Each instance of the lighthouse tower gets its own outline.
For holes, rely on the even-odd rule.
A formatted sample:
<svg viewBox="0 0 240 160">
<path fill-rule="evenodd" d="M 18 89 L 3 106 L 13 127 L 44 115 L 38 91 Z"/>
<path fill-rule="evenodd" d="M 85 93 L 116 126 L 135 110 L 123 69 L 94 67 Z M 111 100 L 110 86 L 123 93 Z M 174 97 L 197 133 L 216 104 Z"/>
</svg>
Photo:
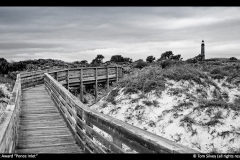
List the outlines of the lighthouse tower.
<svg viewBox="0 0 240 160">
<path fill-rule="evenodd" d="M 204 40 L 202 40 L 201 49 L 201 54 L 203 58 L 201 59 L 204 60 L 205 60 L 205 47 Z"/>
</svg>

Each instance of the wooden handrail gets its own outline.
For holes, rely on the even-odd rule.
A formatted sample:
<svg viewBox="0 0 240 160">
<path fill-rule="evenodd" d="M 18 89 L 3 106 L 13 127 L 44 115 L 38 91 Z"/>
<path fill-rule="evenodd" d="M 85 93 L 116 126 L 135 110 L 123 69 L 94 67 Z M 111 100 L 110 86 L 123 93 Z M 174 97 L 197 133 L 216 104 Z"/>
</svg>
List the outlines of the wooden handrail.
<svg viewBox="0 0 240 160">
<path fill-rule="evenodd" d="M 11 95 L 10 100 L 5 110 L 1 112 L 0 121 L 0 153 L 12 153 L 15 151 L 15 147 L 17 143 L 18 136 L 19 116 L 20 109 L 21 95 L 21 78 L 19 73 L 17 76 L 17 78 Z"/>
<path fill-rule="evenodd" d="M 117 66 L 112 66 L 108 67 L 90 67 L 73 68 L 58 70 L 54 71 L 46 70 L 42 70 L 30 72 L 21 73 L 21 81 L 22 89 L 28 88 L 37 85 L 42 84 L 44 83 L 43 79 L 44 73 L 48 73 L 49 74 L 59 81 L 61 81 L 62 86 L 63 84 L 64 86 L 65 84 L 68 89 L 70 85 L 78 85 L 79 82 L 80 84 L 80 72 L 83 71 L 83 81 L 94 80 L 95 80 L 95 76 L 94 71 L 96 68 L 98 71 L 98 78 L 101 79 L 113 78 L 117 77 L 115 75 L 116 73 L 115 68 L 117 68 Z M 120 73 L 118 76 L 121 77 L 122 75 L 122 68 L 120 67 L 118 67 L 118 69 Z M 106 75 L 107 71 L 104 71 L 108 68 L 109 68 L 109 74 L 108 76 Z M 90 72 L 93 71 L 93 73 Z M 88 73 L 87 74 L 87 75 L 84 74 Z"/>
<path fill-rule="evenodd" d="M 197 151 L 181 145 L 169 140 L 141 129 L 109 116 L 100 113 L 92 109 L 83 104 L 79 99 L 74 96 L 64 87 L 49 74 L 45 73 L 44 78 L 45 87 L 48 92 L 51 96 L 53 100 L 59 108 L 64 116 L 67 122 L 75 136 L 77 143 L 83 148 L 85 152 L 94 153 L 124 153 L 123 144 L 127 146 L 131 149 L 137 152 L 142 153 L 197 153 Z M 96 130 L 100 130 L 99 129 L 103 131 L 108 134 L 112 138 L 110 139 L 103 136 Z"/>
</svg>

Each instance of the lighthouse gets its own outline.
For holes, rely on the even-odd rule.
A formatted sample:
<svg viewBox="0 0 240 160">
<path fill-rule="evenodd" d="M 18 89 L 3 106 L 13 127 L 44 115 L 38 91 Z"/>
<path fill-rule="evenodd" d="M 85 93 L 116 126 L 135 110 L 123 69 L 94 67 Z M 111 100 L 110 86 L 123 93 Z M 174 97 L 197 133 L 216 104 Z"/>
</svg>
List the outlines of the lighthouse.
<svg viewBox="0 0 240 160">
<path fill-rule="evenodd" d="M 205 47 L 204 40 L 202 40 L 201 49 L 202 60 L 205 60 Z"/>
</svg>

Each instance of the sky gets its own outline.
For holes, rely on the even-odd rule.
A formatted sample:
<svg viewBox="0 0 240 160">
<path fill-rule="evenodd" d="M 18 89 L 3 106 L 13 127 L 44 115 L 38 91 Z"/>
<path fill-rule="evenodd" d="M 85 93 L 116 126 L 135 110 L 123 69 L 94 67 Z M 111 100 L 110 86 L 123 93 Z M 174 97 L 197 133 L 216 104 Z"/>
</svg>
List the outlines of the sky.
<svg viewBox="0 0 240 160">
<path fill-rule="evenodd" d="M 240 59 L 240 7 L 139 7 L 80 7 L 0 7 L 0 57 L 10 61 L 18 61 L 32 59 L 57 59 L 69 62 L 86 60 L 90 63 L 99 53 L 105 57 L 102 61 L 108 61 L 114 55 L 121 55 L 133 59 L 133 61 L 140 59 L 146 60 L 147 56 L 153 55 L 157 60 L 165 51 L 172 51 L 174 55 L 180 54 L 184 60 L 198 55 L 201 51 L 201 43 L 203 39 L 205 43 L 205 52 L 206 58 L 226 58 L 235 57 Z"/>
</svg>

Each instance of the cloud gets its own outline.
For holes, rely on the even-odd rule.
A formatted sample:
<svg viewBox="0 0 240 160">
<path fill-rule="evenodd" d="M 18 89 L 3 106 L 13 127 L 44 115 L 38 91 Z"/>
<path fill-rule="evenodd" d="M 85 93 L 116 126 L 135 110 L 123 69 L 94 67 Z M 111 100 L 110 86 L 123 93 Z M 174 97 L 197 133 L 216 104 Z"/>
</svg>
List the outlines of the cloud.
<svg viewBox="0 0 240 160">
<path fill-rule="evenodd" d="M 162 52 L 171 50 L 175 54 L 181 54 L 184 59 L 190 58 L 200 53 L 200 48 L 201 40 L 205 40 L 206 46 L 206 57 L 217 56 L 227 57 L 234 55 L 237 57 L 240 33 L 240 8 L 236 7 L 0 7 L 0 56 L 9 60 L 18 60 L 44 58 L 51 58 L 69 61 L 82 60 L 86 60 L 91 61 L 97 54 L 101 54 L 106 58 L 103 60 L 109 60 L 113 54 L 121 54 L 125 57 L 129 57 L 134 60 L 141 59 L 145 59 L 149 54 L 159 58 Z"/>
</svg>

